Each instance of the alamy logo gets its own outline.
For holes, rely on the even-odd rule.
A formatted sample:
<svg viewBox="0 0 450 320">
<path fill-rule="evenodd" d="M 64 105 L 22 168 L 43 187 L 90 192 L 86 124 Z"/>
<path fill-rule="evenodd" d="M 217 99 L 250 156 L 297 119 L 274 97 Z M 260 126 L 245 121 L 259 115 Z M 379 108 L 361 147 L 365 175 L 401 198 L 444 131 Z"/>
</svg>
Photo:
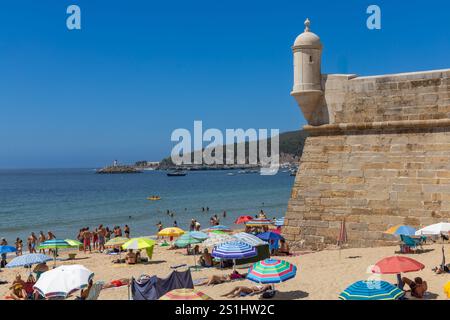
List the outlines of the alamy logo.
<svg viewBox="0 0 450 320">
<path fill-rule="evenodd" d="M 225 140 L 223 133 L 218 129 L 212 128 L 208 129 L 203 132 L 203 125 L 202 121 L 194 121 L 193 138 L 189 129 L 179 128 L 173 131 L 171 137 L 171 141 L 178 142 L 173 148 L 171 154 L 172 163 L 179 166 L 184 165 L 252 165 L 261 167 L 260 171 L 262 175 L 273 175 L 278 172 L 279 164 L 279 129 L 271 129 L 269 138 L 267 129 L 248 129 L 244 131 L 243 129 L 226 129 L 225 134 Z M 270 143 L 270 153 L 267 151 Z M 209 144 L 204 146 L 204 142 Z"/>
<path fill-rule="evenodd" d="M 367 8 L 366 13 L 371 15 L 368 18 L 366 23 L 369 30 L 380 30 L 381 28 L 381 10 L 379 6 L 377 5 L 371 5 Z"/>
<path fill-rule="evenodd" d="M 75 5 L 71 5 L 67 7 L 66 13 L 71 15 L 69 16 L 68 16 L 66 21 L 66 25 L 69 30 L 80 30 L 81 28 L 81 10 L 79 6 Z"/>
</svg>

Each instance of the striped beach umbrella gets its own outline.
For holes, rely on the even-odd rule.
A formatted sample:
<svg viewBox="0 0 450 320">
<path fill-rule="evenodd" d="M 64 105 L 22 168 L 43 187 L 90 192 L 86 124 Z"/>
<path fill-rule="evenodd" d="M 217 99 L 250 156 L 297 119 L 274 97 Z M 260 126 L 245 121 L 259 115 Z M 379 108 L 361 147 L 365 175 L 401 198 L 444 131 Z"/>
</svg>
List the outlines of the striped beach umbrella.
<svg viewBox="0 0 450 320">
<path fill-rule="evenodd" d="M 16 250 L 16 248 L 12 246 L 6 245 L 2 245 L 4 246 L 0 246 L 0 254 L 15 252 Z"/>
<path fill-rule="evenodd" d="M 185 233 L 185 231 L 180 228 L 176 227 L 168 227 L 170 228 L 166 228 L 158 232 L 157 236 L 170 237 L 177 237 Z"/>
<path fill-rule="evenodd" d="M 358 281 L 351 285 L 346 289 L 339 295 L 339 299 L 344 300 L 394 300 L 398 299 L 404 295 L 403 291 L 397 287 L 385 281 Z"/>
<path fill-rule="evenodd" d="M 247 227 L 257 227 L 273 225 L 273 221 L 269 219 L 265 219 L 259 218 L 258 219 L 254 219 L 245 223 Z"/>
<path fill-rule="evenodd" d="M 69 243 L 64 240 L 60 239 L 50 239 L 52 240 L 48 240 L 39 244 L 38 249 L 50 249 L 55 250 L 57 249 L 68 248 L 72 247 Z"/>
<path fill-rule="evenodd" d="M 255 263 L 250 267 L 248 272 L 247 279 L 259 283 L 270 284 L 283 282 L 295 277 L 297 271 L 297 267 L 287 261 L 269 258 Z"/>
<path fill-rule="evenodd" d="M 257 255 L 256 249 L 252 246 L 244 242 L 235 240 L 236 241 L 231 241 L 222 243 L 214 247 L 212 251 L 211 255 L 216 258 L 227 259 L 240 259 L 253 257 Z"/>
<path fill-rule="evenodd" d="M 227 234 L 222 234 L 210 233 L 208 234 L 209 238 L 205 240 L 202 244 L 203 246 L 208 247 L 212 247 L 220 244 L 226 242 L 235 240 L 236 239 Z"/>
<path fill-rule="evenodd" d="M 32 254 L 26 254 L 16 257 L 12 260 L 6 265 L 7 268 L 24 267 L 31 267 L 31 265 L 36 264 L 44 263 L 45 262 L 50 261 L 53 259 L 51 257 L 44 254 L 34 253 L 30 253 Z"/>
<path fill-rule="evenodd" d="M 252 246 L 266 245 L 269 244 L 265 241 L 264 241 L 256 236 L 255 235 L 243 232 L 242 232 L 232 235 L 232 237 L 233 237 L 237 239 L 237 240 L 248 244 Z"/>
<path fill-rule="evenodd" d="M 283 216 L 282 218 L 280 218 L 276 219 L 274 225 L 275 223 L 275 226 L 279 227 L 284 225 L 285 219 Z"/>
<path fill-rule="evenodd" d="M 156 243 L 155 241 L 147 238 L 133 238 L 125 242 L 122 246 L 122 248 L 126 250 L 132 249 L 135 250 L 139 250 L 148 248 L 153 247 Z"/>
<path fill-rule="evenodd" d="M 69 239 L 65 239 L 65 240 L 70 246 L 75 247 L 79 247 L 83 245 L 82 243 L 76 240 Z"/>
<path fill-rule="evenodd" d="M 385 231 L 384 233 L 388 234 L 397 235 L 403 235 L 414 236 L 416 231 L 416 229 L 410 226 L 404 225 L 398 225 L 394 226 Z"/>
<path fill-rule="evenodd" d="M 131 239 L 124 237 L 116 237 L 111 239 L 105 243 L 105 247 L 115 247 L 123 245 L 125 243 Z"/>
<path fill-rule="evenodd" d="M 220 231 L 225 232 L 229 232 L 233 231 L 228 227 L 223 225 L 217 225 L 213 226 L 204 230 L 206 232 Z"/>
<path fill-rule="evenodd" d="M 176 289 L 169 292 L 159 298 L 159 300 L 213 300 L 213 299 L 204 293 L 195 289 L 191 289 L 184 288 L 180 289 Z"/>
<path fill-rule="evenodd" d="M 54 269 L 44 272 L 34 286 L 35 289 L 43 296 L 47 298 L 54 297 L 60 297 L 65 298 L 70 294 L 78 290 L 85 288 L 93 277 L 94 273 L 88 269 L 81 265 L 64 265 Z"/>
</svg>

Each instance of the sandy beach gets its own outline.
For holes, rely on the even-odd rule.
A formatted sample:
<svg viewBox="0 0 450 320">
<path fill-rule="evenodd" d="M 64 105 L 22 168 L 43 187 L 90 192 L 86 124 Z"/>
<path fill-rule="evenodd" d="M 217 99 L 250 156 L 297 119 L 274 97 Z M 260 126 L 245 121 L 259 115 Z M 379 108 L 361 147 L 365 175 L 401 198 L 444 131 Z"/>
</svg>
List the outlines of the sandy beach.
<svg viewBox="0 0 450 320">
<path fill-rule="evenodd" d="M 325 300 L 337 300 L 339 294 L 349 285 L 358 280 L 364 280 L 375 276 L 368 273 L 368 268 L 382 258 L 394 255 L 399 247 L 392 247 L 364 248 L 357 248 L 337 250 L 327 250 L 316 252 L 299 252 L 298 255 L 282 258 L 298 266 L 297 276 L 289 281 L 276 285 L 277 293 L 274 299 L 291 300 L 304 299 Z M 184 263 L 192 265 L 194 260 L 193 256 L 186 256 L 186 249 L 169 250 L 165 247 L 155 246 L 153 257 L 150 263 L 136 265 L 112 264 L 114 257 L 99 253 L 85 254 L 79 251 L 75 261 L 57 261 L 57 265 L 68 264 L 82 264 L 95 273 L 94 280 L 102 280 L 108 282 L 115 279 L 137 277 L 143 274 L 165 277 L 171 273 L 170 266 Z M 419 276 L 428 282 L 428 292 L 427 299 L 446 299 L 443 289 L 444 284 L 450 280 L 450 274 L 436 275 L 431 269 L 441 263 L 442 255 L 441 250 L 442 244 L 424 245 L 425 253 L 403 255 L 418 260 L 426 266 L 423 271 L 405 274 L 409 278 Z M 202 291 L 214 299 L 222 299 L 221 295 L 238 285 L 252 286 L 256 283 L 246 280 L 212 286 L 197 286 L 196 288 Z M 17 273 L 26 276 L 26 270 L 21 268 L 3 269 L 0 273 L 0 280 L 9 282 L 0 286 L 0 300 L 8 293 L 8 288 Z M 128 300 L 128 287 L 124 287 L 104 289 L 98 299 L 107 300 Z M 192 279 L 205 278 L 213 274 L 229 274 L 231 269 L 204 268 L 198 271 L 192 271 Z M 394 275 L 380 275 L 381 279 L 395 284 L 396 279 Z M 258 299 L 258 295 L 239 298 L 240 299 Z M 67 251 L 60 254 L 61 259 L 67 257 Z M 444 244 L 447 255 L 450 245 Z M 242 273 L 247 269 L 238 269 Z"/>
</svg>

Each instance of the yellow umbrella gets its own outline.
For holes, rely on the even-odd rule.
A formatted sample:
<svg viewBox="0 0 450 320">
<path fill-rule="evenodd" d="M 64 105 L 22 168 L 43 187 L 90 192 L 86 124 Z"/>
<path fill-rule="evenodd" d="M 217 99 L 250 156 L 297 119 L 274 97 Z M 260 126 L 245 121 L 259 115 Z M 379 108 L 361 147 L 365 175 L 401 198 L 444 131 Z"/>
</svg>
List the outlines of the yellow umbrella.
<svg viewBox="0 0 450 320">
<path fill-rule="evenodd" d="M 105 247 L 114 247 L 123 245 L 125 243 L 130 240 L 129 238 L 121 237 L 117 237 L 113 238 L 105 243 Z"/>
<path fill-rule="evenodd" d="M 76 240 L 68 239 L 63 240 L 66 241 L 70 246 L 74 247 L 78 247 L 83 245 L 82 243 Z"/>
<path fill-rule="evenodd" d="M 444 293 L 446 294 L 449 299 L 450 297 L 450 281 L 445 284 L 443 290 L 444 288 Z"/>
<path fill-rule="evenodd" d="M 147 248 L 154 246 L 156 242 L 153 240 L 146 238 L 135 238 L 131 239 L 122 245 L 122 248 L 127 250 L 130 249 L 139 250 Z"/>
<path fill-rule="evenodd" d="M 185 231 L 177 227 L 170 227 L 164 229 L 159 232 L 158 231 L 158 236 L 175 237 L 179 236 L 185 233 Z"/>
</svg>

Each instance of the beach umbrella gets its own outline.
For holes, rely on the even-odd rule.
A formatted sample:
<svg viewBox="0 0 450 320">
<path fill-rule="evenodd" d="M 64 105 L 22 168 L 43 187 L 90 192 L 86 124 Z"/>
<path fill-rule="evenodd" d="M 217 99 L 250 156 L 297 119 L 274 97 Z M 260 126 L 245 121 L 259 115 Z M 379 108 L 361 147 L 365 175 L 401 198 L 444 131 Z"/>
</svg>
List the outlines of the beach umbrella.
<svg viewBox="0 0 450 320">
<path fill-rule="evenodd" d="M 233 259 L 233 269 L 235 269 L 236 263 L 236 259 L 241 259 L 253 257 L 257 255 L 256 248 L 252 246 L 247 243 L 241 241 L 233 240 L 235 241 L 230 241 L 219 244 L 213 248 L 211 255 L 216 258 L 225 259 Z"/>
<path fill-rule="evenodd" d="M 212 230 L 207 233 L 210 233 L 222 235 L 227 234 L 229 233 L 223 231 L 217 230 Z"/>
<path fill-rule="evenodd" d="M 269 231 L 268 232 L 260 233 L 255 236 L 265 241 L 269 241 L 273 240 L 277 241 L 284 238 L 280 235 L 280 234 Z"/>
<path fill-rule="evenodd" d="M 16 248 L 12 246 L 6 245 L 2 245 L 4 246 L 0 246 L 0 254 L 9 253 L 15 252 L 16 250 Z"/>
<path fill-rule="evenodd" d="M 209 228 L 203 230 L 203 231 L 207 232 L 220 231 L 225 232 L 229 232 L 233 231 L 228 227 L 223 225 L 216 225 Z"/>
<path fill-rule="evenodd" d="M 79 247 L 84 245 L 80 242 L 76 240 L 68 239 L 63 240 L 65 241 L 72 247 Z"/>
<path fill-rule="evenodd" d="M 423 264 L 411 258 L 399 256 L 392 256 L 383 259 L 377 262 L 372 268 L 372 273 L 385 274 L 397 274 L 402 273 L 419 271 L 425 268 Z"/>
<path fill-rule="evenodd" d="M 423 228 L 415 232 L 415 235 L 440 235 L 443 233 L 449 233 L 450 231 L 450 223 L 446 223 L 442 222 L 440 223 L 434 224 Z"/>
<path fill-rule="evenodd" d="M 123 249 L 127 250 L 131 249 L 136 250 L 147 249 L 145 248 L 153 247 L 156 243 L 155 241 L 147 238 L 132 238 L 123 244 L 122 247 Z"/>
<path fill-rule="evenodd" d="M 255 227 L 268 226 L 273 224 L 273 221 L 268 219 L 267 219 L 257 218 L 259 219 L 254 219 L 245 223 L 247 227 Z"/>
<path fill-rule="evenodd" d="M 163 229 L 157 233 L 158 236 L 173 237 L 177 237 L 185 233 L 185 231 L 177 227 L 171 227 Z"/>
<path fill-rule="evenodd" d="M 385 281 L 359 281 L 352 284 L 339 295 L 339 299 L 344 300 L 394 300 L 398 299 L 404 295 L 404 291 L 397 287 Z"/>
<path fill-rule="evenodd" d="M 275 223 L 274 221 L 275 226 L 280 227 L 284 225 L 285 219 L 284 217 L 276 219 L 275 218 Z"/>
<path fill-rule="evenodd" d="M 53 258 L 47 255 L 43 254 L 36 253 L 32 253 L 30 254 L 26 254 L 16 257 L 12 260 L 6 265 L 7 268 L 24 267 L 31 267 L 31 265 L 36 264 L 40 264 L 49 261 L 51 261 Z"/>
<path fill-rule="evenodd" d="M 394 226 L 385 231 L 384 233 L 394 235 L 401 235 L 414 236 L 416 231 L 416 229 L 410 226 L 404 225 L 397 225 L 395 226 Z"/>
<path fill-rule="evenodd" d="M 446 283 L 443 288 L 445 295 L 446 293 L 447 298 L 450 298 L 450 281 Z"/>
<path fill-rule="evenodd" d="M 69 243 L 64 240 L 60 239 L 53 239 L 45 241 L 39 244 L 38 248 L 39 250 L 44 249 L 46 249 L 53 250 L 54 264 L 55 267 L 56 265 L 56 261 L 57 249 L 67 248 L 71 248 L 72 247 Z"/>
<path fill-rule="evenodd" d="M 212 298 L 202 292 L 195 289 L 181 288 L 183 289 L 175 289 L 167 293 L 159 298 L 159 300 L 213 300 Z"/>
<path fill-rule="evenodd" d="M 47 298 L 60 297 L 65 298 L 69 295 L 77 290 L 85 288 L 93 277 L 94 273 L 88 269 L 81 265 L 64 265 L 46 272 L 42 274 L 34 286 L 35 289 L 43 296 Z"/>
<path fill-rule="evenodd" d="M 204 241 L 202 240 L 206 240 L 209 237 L 208 234 L 200 231 L 192 231 L 188 233 L 191 235 L 189 236 L 193 236 L 191 237 Z"/>
<path fill-rule="evenodd" d="M 241 232 L 239 233 L 233 234 L 232 237 L 237 239 L 237 240 L 248 244 L 252 246 L 266 245 L 269 244 L 265 241 L 252 234 L 246 233 L 245 232 Z"/>
<path fill-rule="evenodd" d="M 297 268 L 295 265 L 283 260 L 269 258 L 255 263 L 250 267 L 247 275 L 247 279 L 259 283 L 270 284 L 283 282 L 295 277 L 296 276 Z"/>
<path fill-rule="evenodd" d="M 105 243 L 105 247 L 115 247 L 120 246 L 129 241 L 130 240 L 129 238 L 121 237 L 116 237 L 111 239 Z"/>
<path fill-rule="evenodd" d="M 253 217 L 246 215 L 248 216 L 241 216 L 237 218 L 234 222 L 236 224 L 240 224 L 245 223 L 251 220 L 253 220 Z"/>
<path fill-rule="evenodd" d="M 202 244 L 202 245 L 206 247 L 210 247 L 215 246 L 224 242 L 231 241 L 235 239 L 231 236 L 227 234 L 223 234 L 209 233 L 209 238 L 205 240 Z"/>
<path fill-rule="evenodd" d="M 189 233 L 185 233 L 176 240 L 174 244 L 178 247 L 180 248 L 184 248 L 190 245 L 194 244 L 198 244 L 202 242 L 202 240 L 192 237 Z"/>
</svg>

